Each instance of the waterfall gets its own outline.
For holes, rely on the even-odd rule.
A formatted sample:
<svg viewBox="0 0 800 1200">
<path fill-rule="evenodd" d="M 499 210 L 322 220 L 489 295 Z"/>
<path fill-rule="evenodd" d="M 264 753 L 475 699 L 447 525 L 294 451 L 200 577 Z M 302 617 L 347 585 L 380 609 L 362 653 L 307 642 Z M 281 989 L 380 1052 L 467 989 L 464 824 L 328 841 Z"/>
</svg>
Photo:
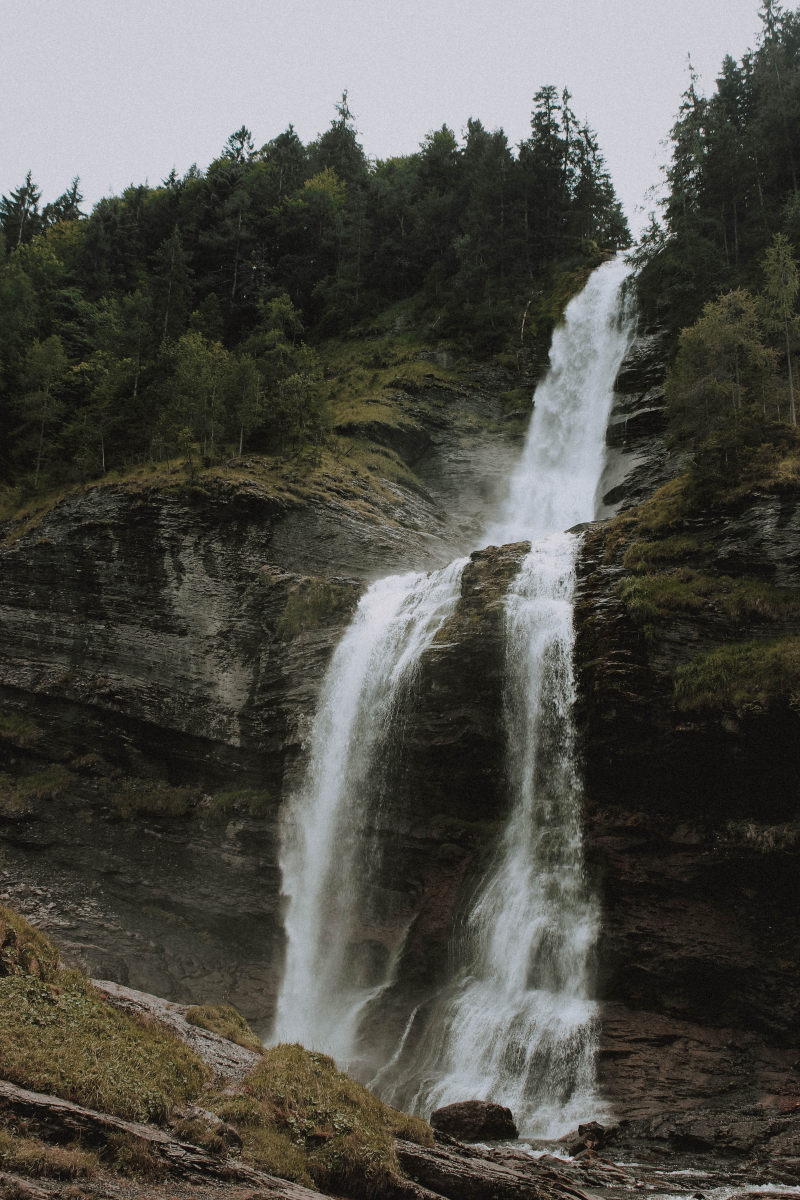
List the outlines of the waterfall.
<svg viewBox="0 0 800 1200">
<path fill-rule="evenodd" d="M 570 304 L 552 342 L 548 372 L 536 391 L 529 433 L 502 512 L 487 531 L 486 542 L 533 541 L 507 599 L 505 712 L 512 811 L 487 876 L 452 943 L 454 978 L 432 1004 L 408 1015 L 401 1041 L 372 1081 L 379 1095 L 426 1114 L 437 1104 L 478 1096 L 510 1105 L 524 1133 L 550 1136 L 597 1110 L 594 1092 L 596 1012 L 591 996 L 590 962 L 598 925 L 597 906 L 585 886 L 581 837 L 581 794 L 573 747 L 572 598 L 578 537 L 562 531 L 594 516 L 614 379 L 631 337 L 631 321 L 621 315 L 620 290 L 629 270 L 619 258 L 600 267 Z M 373 928 L 382 964 L 371 973 L 362 971 L 352 952 L 363 915 L 369 844 L 386 779 L 386 758 L 419 657 L 456 604 L 463 561 L 437 573 L 384 579 L 368 591 L 328 670 L 312 738 L 311 764 L 305 786 L 286 808 L 280 862 L 287 896 L 287 967 L 279 1002 L 276 1037 L 328 1049 L 345 1064 L 354 1060 L 361 1016 L 377 994 L 391 984 L 401 946 Z"/>
<path fill-rule="evenodd" d="M 311 737 L 311 759 L 302 789 L 289 800 L 282 815 L 280 835 L 280 868 L 288 904 L 285 918 L 287 956 L 274 1033 L 276 1041 L 296 1041 L 327 1052 L 346 1063 L 351 1061 L 360 1012 L 391 972 L 393 953 L 400 947 L 388 945 L 380 929 L 371 929 L 378 962 L 359 962 L 353 951 L 364 917 L 362 904 L 369 886 L 369 840 L 378 823 L 383 757 L 390 739 L 396 742 L 405 704 L 420 656 L 456 604 L 465 558 L 429 575 L 412 573 L 380 579 L 363 596 L 351 624 L 336 651 L 326 674 Z"/>
</svg>

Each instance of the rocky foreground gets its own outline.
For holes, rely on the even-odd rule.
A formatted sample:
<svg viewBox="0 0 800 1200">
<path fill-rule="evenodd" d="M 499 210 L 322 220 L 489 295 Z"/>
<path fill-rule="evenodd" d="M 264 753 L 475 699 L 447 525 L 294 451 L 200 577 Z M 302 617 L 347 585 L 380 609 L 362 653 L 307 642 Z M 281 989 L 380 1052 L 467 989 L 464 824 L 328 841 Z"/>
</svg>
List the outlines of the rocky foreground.
<svg viewBox="0 0 800 1200">
<path fill-rule="evenodd" d="M 593 1120 L 549 1147 L 516 1140 L 517 1132 L 509 1109 L 479 1101 L 451 1105 L 431 1115 L 432 1130 L 419 1120 L 408 1127 L 415 1140 L 394 1134 L 400 1114 L 390 1119 L 390 1155 L 385 1161 L 363 1144 L 334 1189 L 317 1189 L 254 1164 L 252 1114 L 243 1118 L 248 1100 L 256 1091 L 261 1053 L 194 1023 L 191 1008 L 106 981 L 95 981 L 91 993 L 101 1003 L 121 1013 L 123 1021 L 147 1029 L 164 1028 L 206 1066 L 205 1084 L 192 1103 L 173 1108 L 156 1121 L 135 1120 L 0 1078 L 0 1196 L 7 1200 L 45 1200 L 49 1197 L 110 1197 L 122 1200 L 209 1200 L 220 1195 L 238 1200 L 309 1200 L 327 1194 L 402 1200 L 619 1200 L 644 1190 L 657 1195 L 704 1197 L 710 1189 L 738 1196 L 755 1187 L 762 1200 L 779 1200 L 780 1186 L 800 1181 L 800 1111 L 772 1114 L 758 1108 L 737 1112 L 664 1113 L 652 1120 L 625 1120 L 605 1128 Z M 284 1098 L 286 1112 L 270 1107 L 268 1120 L 291 1128 L 295 1142 L 314 1152 L 341 1133 L 342 1116 L 332 1117 L 334 1101 L 328 1099 L 324 1117 L 318 1099 L 312 1115 Z M 9 938 L 7 924 L 0 960 L 4 980 L 38 979 L 38 1001 L 42 1000 L 48 968 L 33 957 L 44 943 L 30 944 L 25 935 Z M 323 1075 L 330 1061 L 297 1049 L 297 1061 L 309 1060 L 315 1073 Z M 229 1121 L 219 1116 L 219 1096 L 227 1097 Z M 34 1022 L 43 1020 L 34 995 L 29 1014 Z M 62 1091 L 81 1086 L 61 1075 Z M 360 1134 L 351 1112 L 350 1135 Z M 5 1063 L 0 1036 L 0 1072 Z M 297 1163 L 290 1163 L 290 1174 L 299 1174 Z"/>
</svg>

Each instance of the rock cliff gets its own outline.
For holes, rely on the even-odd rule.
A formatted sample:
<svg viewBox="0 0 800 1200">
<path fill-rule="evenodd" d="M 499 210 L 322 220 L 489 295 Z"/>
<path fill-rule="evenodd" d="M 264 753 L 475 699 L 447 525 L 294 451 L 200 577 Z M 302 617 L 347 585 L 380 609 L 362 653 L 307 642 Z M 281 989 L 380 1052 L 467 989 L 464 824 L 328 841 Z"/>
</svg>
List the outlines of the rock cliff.
<svg viewBox="0 0 800 1200">
<path fill-rule="evenodd" d="M 388 472 L 373 485 L 349 468 L 306 494 L 224 470 L 192 486 L 139 482 L 91 487 L 4 531 L 0 636 L 0 852 L 7 897 L 50 929 L 93 973 L 179 1000 L 232 1000 L 264 1032 L 270 1023 L 283 948 L 275 828 L 281 798 L 296 784 L 321 674 L 367 580 L 395 569 L 440 563 L 471 542 L 514 450 L 489 376 L 457 402 L 465 424 L 435 423 L 399 447 L 417 462 L 417 480 Z M 586 773 L 586 859 L 604 906 L 597 987 L 603 1004 L 602 1086 L 617 1112 L 645 1119 L 662 1109 L 765 1105 L 765 1113 L 800 1104 L 796 1071 L 799 865 L 797 722 L 795 701 L 689 708 L 675 696 L 679 671 L 711 648 L 748 638 L 766 641 L 800 632 L 800 608 L 791 599 L 800 584 L 800 505 L 795 495 L 770 491 L 668 532 L 703 581 L 745 577 L 774 590 L 737 610 L 707 583 L 701 604 L 651 605 L 646 622 L 626 591 L 637 527 L 599 524 L 584 535 L 577 614 L 580 729 Z M 364 915 L 363 962 L 384 962 L 389 935 L 408 930 L 398 980 L 375 1015 L 374 1046 L 396 1046 L 408 1004 L 425 1005 L 442 978 L 450 929 L 483 864 L 503 814 L 502 600 L 526 545 L 475 551 L 464 573 L 461 602 L 422 661 L 398 753 L 396 786 L 381 819 L 391 824 L 391 849 L 375 867 L 383 912 Z M 609 431 L 609 465 L 601 488 L 607 513 L 638 503 L 676 469 L 663 447 L 657 336 L 638 342 L 623 369 Z M 491 483 L 480 494 L 476 456 L 485 450 Z M 468 495 L 459 521 L 447 518 L 448 506 Z"/>
<path fill-rule="evenodd" d="M 468 384 L 397 380 L 394 396 L 402 421 L 371 443 L 364 428 L 353 429 L 310 475 L 287 466 L 278 479 L 257 462 L 238 462 L 188 481 L 165 474 L 86 487 L 6 525 L 0 551 L 0 844 L 5 896 L 47 927 L 90 972 L 181 1000 L 233 1000 L 262 1029 L 269 1025 L 283 948 L 275 822 L 282 797 L 296 784 L 322 673 L 367 581 L 396 570 L 442 564 L 473 537 L 514 454 L 515 425 L 504 423 L 500 392 L 514 380 L 500 369 L 476 369 Z M 430 862 L 439 862 L 438 829 L 404 817 L 406 862 L 425 844 L 425 888 L 432 888 Z M 477 486 L 482 447 L 488 463 L 481 487 Z"/>
</svg>

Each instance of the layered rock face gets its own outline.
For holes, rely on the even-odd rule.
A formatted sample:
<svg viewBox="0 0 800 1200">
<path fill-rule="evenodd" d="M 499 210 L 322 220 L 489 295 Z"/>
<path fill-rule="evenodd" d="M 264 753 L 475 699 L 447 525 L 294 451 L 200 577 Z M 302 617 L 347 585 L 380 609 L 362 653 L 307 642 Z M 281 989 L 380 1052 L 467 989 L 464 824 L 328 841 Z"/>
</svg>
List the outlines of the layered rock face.
<svg viewBox="0 0 800 1200">
<path fill-rule="evenodd" d="M 0 808 L 5 881 L 10 895 L 53 929 L 92 971 L 172 995 L 229 995 L 257 1015 L 266 1011 L 261 994 L 274 976 L 281 943 L 275 824 L 282 787 L 301 746 L 321 671 L 359 596 L 357 579 L 309 577 L 291 569 L 290 548 L 275 553 L 271 543 L 292 514 L 267 496 L 220 486 L 213 494 L 177 495 L 102 487 L 61 505 L 4 552 L 0 670 L 6 776 Z"/>
<path fill-rule="evenodd" d="M 400 570 L 441 564 L 452 558 L 460 527 L 446 517 L 453 495 L 472 488 L 477 450 L 485 440 L 499 473 L 513 453 L 513 437 L 496 434 L 503 417 L 497 379 L 487 376 L 470 389 L 419 388 L 396 396 L 418 433 L 400 448 L 419 463 L 427 488 L 382 477 L 372 489 L 343 462 L 339 479 L 324 477 L 315 495 L 290 495 L 239 471 L 174 487 L 136 482 L 92 487 L 9 529 L 0 551 L 0 843 L 4 895 L 56 935 L 66 950 L 92 973 L 188 1002 L 231 1000 L 264 1032 L 270 1024 L 283 953 L 277 822 L 281 801 L 297 784 L 322 674 L 368 580 Z M 400 822 L 401 861 L 422 857 L 406 893 L 430 892 L 440 857 L 440 828 L 407 815 Z M 463 464 L 440 496 L 434 494 L 438 462 Z M 470 521 L 477 524 L 488 494 L 471 497 Z M 428 430 L 422 426 L 429 408 L 440 415 Z"/>
<path fill-rule="evenodd" d="M 645 627 L 634 621 L 621 592 L 623 550 L 599 524 L 584 536 L 576 611 L 580 725 L 586 790 L 586 841 L 588 865 L 602 899 L 603 923 L 597 954 L 599 993 L 603 1001 L 601 1086 L 619 1114 L 643 1118 L 676 1109 L 764 1106 L 762 1112 L 789 1111 L 800 1102 L 796 1047 L 800 1023 L 800 1002 L 795 984 L 800 968 L 800 860 L 798 714 L 790 704 L 680 708 L 675 696 L 675 673 L 705 651 L 744 639 L 768 640 L 799 633 L 792 595 L 800 602 L 800 498 L 764 493 L 695 519 L 678 533 L 688 538 L 706 579 L 743 578 L 784 590 L 782 610 L 735 620 L 723 605 L 694 599 Z M 629 358 L 618 381 L 634 418 L 642 422 L 644 457 L 629 478 L 624 499 L 636 498 L 643 469 L 657 478 L 669 461 L 652 441 L 658 385 L 650 353 L 658 342 L 646 338 Z M 620 422 L 610 425 L 609 440 L 620 444 Z"/>
</svg>

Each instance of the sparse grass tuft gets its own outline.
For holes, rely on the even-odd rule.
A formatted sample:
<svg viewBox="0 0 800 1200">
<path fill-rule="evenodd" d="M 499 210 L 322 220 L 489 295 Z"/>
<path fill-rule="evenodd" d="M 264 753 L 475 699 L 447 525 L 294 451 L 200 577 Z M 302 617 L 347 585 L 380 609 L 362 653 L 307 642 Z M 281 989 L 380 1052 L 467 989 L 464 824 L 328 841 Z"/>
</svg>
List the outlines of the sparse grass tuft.
<svg viewBox="0 0 800 1200">
<path fill-rule="evenodd" d="M 358 590 L 351 585 L 341 584 L 317 577 L 309 577 L 301 580 L 289 590 L 283 614 L 278 622 L 277 631 L 281 637 L 291 638 L 306 630 L 314 629 L 327 622 L 334 614 L 350 612 L 357 598 Z"/>
<path fill-rule="evenodd" d="M 699 656 L 676 672 L 674 695 L 678 707 L 684 710 L 727 709 L 742 712 L 763 711 L 776 704 L 787 703 L 796 709 L 800 706 L 800 638 L 793 637 L 772 641 L 757 641 L 725 645 Z"/>
<path fill-rule="evenodd" d="M 190 1006 L 185 1015 L 188 1022 L 198 1027 L 206 1029 L 259 1054 L 263 1053 L 263 1044 L 237 1009 L 229 1004 Z"/>
<path fill-rule="evenodd" d="M 29 976 L 47 983 L 54 979 L 59 969 L 59 953 L 57 948 L 46 935 L 31 925 L 19 914 L 5 905 L 0 905 L 0 977 L 17 976 Z"/>
<path fill-rule="evenodd" d="M 33 1177 L 67 1180 L 92 1178 L 99 1167 L 99 1161 L 95 1155 L 78 1147 L 50 1145 L 36 1138 L 21 1135 L 18 1131 L 0 1127 L 0 1171 L 14 1172 Z"/>
<path fill-rule="evenodd" d="M 42 732 L 38 725 L 31 719 L 15 712 L 0 713 L 0 742 L 22 749 L 28 749 L 41 740 Z"/>
</svg>

